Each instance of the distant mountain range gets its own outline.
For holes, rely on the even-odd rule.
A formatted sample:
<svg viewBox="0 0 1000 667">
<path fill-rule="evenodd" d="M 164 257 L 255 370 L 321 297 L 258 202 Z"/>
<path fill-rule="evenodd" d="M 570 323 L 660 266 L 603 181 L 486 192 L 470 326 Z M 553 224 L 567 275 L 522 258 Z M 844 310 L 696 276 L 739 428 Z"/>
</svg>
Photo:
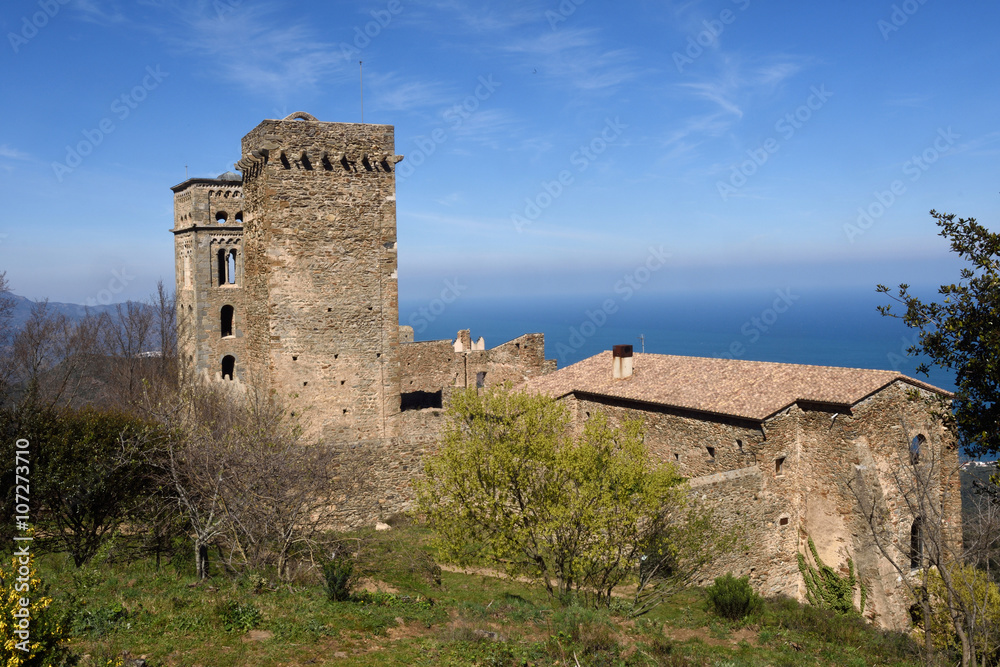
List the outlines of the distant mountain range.
<svg viewBox="0 0 1000 667">
<path fill-rule="evenodd" d="M 71 320 L 76 321 L 84 318 L 88 312 L 95 314 L 114 311 L 117 304 L 88 306 L 76 304 L 48 301 L 49 312 L 63 314 Z M 30 316 L 32 309 L 36 302 L 28 298 L 12 294 L 11 296 L 16 300 L 12 318 L 12 327 L 15 332 L 23 328 Z"/>
</svg>

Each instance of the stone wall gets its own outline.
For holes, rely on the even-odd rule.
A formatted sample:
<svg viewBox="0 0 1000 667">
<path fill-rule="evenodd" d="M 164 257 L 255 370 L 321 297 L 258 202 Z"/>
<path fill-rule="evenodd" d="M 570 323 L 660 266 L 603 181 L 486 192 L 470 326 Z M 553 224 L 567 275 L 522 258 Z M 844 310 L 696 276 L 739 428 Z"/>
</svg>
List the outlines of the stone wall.
<svg viewBox="0 0 1000 667">
<path fill-rule="evenodd" d="M 848 557 L 852 559 L 869 592 L 866 615 L 884 627 L 908 628 L 907 609 L 912 602 L 897 573 L 876 548 L 855 490 L 875 504 L 889 537 L 897 562 L 908 563 L 911 529 L 915 517 L 903 497 L 914 470 L 910 462 L 910 441 L 919 434 L 925 438 L 918 470 L 932 472 L 931 493 L 952 549 L 958 550 L 961 512 L 956 445 L 935 420 L 928 405 L 912 396 L 930 397 L 929 393 L 897 381 L 842 413 L 818 406 L 795 404 L 758 423 L 585 394 L 565 396 L 577 430 L 596 410 L 605 413 L 613 425 L 625 419 L 641 419 L 645 425 L 646 443 L 655 459 L 675 464 L 680 474 L 689 479 L 693 497 L 709 504 L 720 530 L 745 535 L 745 545 L 734 553 L 721 556 L 706 573 L 706 581 L 728 571 L 749 577 L 757 589 L 769 595 L 781 593 L 805 600 L 805 591 L 795 554 L 808 553 L 807 540 L 811 536 L 824 563 L 846 574 Z"/>
</svg>

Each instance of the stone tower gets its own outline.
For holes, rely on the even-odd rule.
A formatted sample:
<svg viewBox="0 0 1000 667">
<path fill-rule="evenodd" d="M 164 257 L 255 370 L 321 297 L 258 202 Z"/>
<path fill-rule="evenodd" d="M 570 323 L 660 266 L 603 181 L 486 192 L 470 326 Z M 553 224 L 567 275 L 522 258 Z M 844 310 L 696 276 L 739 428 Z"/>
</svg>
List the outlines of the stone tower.
<svg viewBox="0 0 1000 667">
<path fill-rule="evenodd" d="M 245 371 L 273 387 L 302 417 L 308 435 L 332 442 L 385 441 L 398 435 L 400 388 L 395 191 L 395 165 L 403 157 L 395 155 L 393 126 L 320 122 L 308 114 L 296 113 L 283 120 L 265 120 L 242 139 L 242 158 L 236 165 L 242 171 L 245 206 L 244 258 L 242 280 L 246 312 Z"/>
<path fill-rule="evenodd" d="M 239 381 L 244 368 L 243 248 L 243 201 L 241 177 L 237 174 L 228 172 L 214 179 L 192 178 L 174 187 L 174 223 L 178 340 L 181 368 L 199 378 Z"/>
</svg>

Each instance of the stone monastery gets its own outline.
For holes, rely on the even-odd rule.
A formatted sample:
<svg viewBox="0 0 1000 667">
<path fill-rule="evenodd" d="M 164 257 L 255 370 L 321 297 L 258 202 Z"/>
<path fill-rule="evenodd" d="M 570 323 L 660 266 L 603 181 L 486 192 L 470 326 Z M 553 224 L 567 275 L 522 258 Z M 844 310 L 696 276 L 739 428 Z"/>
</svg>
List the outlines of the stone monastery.
<svg viewBox="0 0 1000 667">
<path fill-rule="evenodd" d="M 867 615 L 889 627 L 906 627 L 909 600 L 894 571 L 877 552 L 852 490 L 861 487 L 888 519 L 895 546 L 920 566 L 922 518 L 911 515 L 893 479 L 902 468 L 934 462 L 935 513 L 952 543 L 960 543 L 961 503 L 957 478 L 957 448 L 918 396 L 946 395 L 945 391 L 893 372 L 642 354 L 625 345 L 560 370 L 544 356 L 544 335 L 530 333 L 491 349 L 464 330 L 453 340 L 417 342 L 398 316 L 395 167 L 404 157 L 395 153 L 393 126 L 321 122 L 301 111 L 281 120 L 264 120 L 243 138 L 238 170 L 213 178 L 191 178 L 173 188 L 179 354 L 186 376 L 237 385 L 250 381 L 276 390 L 302 418 L 308 438 L 367 449 L 375 462 L 370 473 L 375 494 L 347 501 L 345 522 L 367 522 L 407 509 L 422 454 L 434 447 L 452 391 L 511 382 L 569 403 L 577 429 L 598 409 L 613 421 L 640 416 L 652 455 L 675 464 L 697 494 L 713 503 L 720 528 L 744 533 L 747 549 L 719 557 L 710 574 L 748 575 L 758 590 L 804 598 L 805 588 L 796 560 L 811 536 L 824 562 L 844 570 L 851 557 L 868 591 Z"/>
</svg>

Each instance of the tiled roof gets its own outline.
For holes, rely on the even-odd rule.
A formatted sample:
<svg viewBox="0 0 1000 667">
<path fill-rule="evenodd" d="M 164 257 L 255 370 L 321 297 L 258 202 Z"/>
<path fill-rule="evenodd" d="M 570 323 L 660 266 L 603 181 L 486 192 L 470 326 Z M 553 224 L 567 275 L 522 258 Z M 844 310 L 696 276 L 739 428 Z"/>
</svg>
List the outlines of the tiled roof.
<svg viewBox="0 0 1000 667">
<path fill-rule="evenodd" d="M 523 386 L 529 390 L 558 398 L 576 392 L 581 392 L 761 421 L 798 401 L 850 406 L 897 380 L 944 395 L 948 392 L 893 371 L 875 370 L 637 353 L 633 357 L 633 376 L 617 381 L 612 376 L 612 352 L 606 351 L 553 373 L 530 380 Z"/>
</svg>

